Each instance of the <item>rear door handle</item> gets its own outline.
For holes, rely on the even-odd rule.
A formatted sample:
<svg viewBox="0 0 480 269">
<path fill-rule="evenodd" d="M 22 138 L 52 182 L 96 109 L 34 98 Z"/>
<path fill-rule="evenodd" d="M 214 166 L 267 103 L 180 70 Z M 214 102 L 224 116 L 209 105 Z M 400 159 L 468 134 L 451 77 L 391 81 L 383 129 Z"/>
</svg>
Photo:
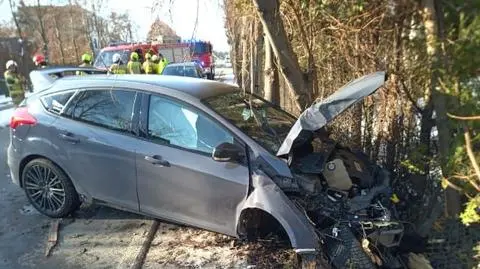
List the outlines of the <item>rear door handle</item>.
<svg viewBox="0 0 480 269">
<path fill-rule="evenodd" d="M 69 132 L 63 132 L 59 134 L 59 137 L 62 139 L 67 141 L 71 143 L 78 143 L 80 141 L 79 139 L 75 137 L 75 135 Z"/>
<path fill-rule="evenodd" d="M 170 167 L 170 163 L 162 158 L 162 157 L 158 155 L 154 155 L 152 156 L 145 156 L 144 159 L 154 165 L 157 165 L 163 167 Z"/>
</svg>

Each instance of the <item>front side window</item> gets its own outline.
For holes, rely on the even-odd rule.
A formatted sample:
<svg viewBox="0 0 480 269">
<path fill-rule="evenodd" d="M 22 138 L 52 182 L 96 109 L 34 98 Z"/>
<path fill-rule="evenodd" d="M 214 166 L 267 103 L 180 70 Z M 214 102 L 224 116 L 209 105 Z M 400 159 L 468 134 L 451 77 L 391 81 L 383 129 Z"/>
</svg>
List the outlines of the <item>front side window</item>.
<svg viewBox="0 0 480 269">
<path fill-rule="evenodd" d="M 86 90 L 76 95 L 66 110 L 65 115 L 74 119 L 84 122 L 118 131 L 130 132 L 132 123 L 132 117 L 134 101 L 136 96 L 136 93 L 132 91 L 116 90 Z"/>
<path fill-rule="evenodd" d="M 270 103 L 252 94 L 247 94 L 240 91 L 217 96 L 202 100 L 219 114 L 223 116 L 233 124 L 273 154 L 277 152 L 283 141 L 296 120 L 294 117 Z"/>
<path fill-rule="evenodd" d="M 233 143 L 233 136 L 229 134 L 226 130 L 208 118 L 204 115 L 189 107 L 162 97 L 156 96 L 151 96 L 150 101 L 148 121 L 148 134 L 149 138 L 156 142 L 172 145 L 209 154 L 211 154 L 216 146 L 224 142 Z"/>
</svg>

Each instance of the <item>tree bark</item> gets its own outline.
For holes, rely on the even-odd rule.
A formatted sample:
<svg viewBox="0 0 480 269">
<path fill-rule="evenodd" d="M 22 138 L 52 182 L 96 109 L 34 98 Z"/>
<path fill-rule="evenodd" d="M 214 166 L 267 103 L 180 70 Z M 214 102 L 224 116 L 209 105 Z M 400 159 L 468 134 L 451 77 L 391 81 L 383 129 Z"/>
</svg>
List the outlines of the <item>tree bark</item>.
<svg viewBox="0 0 480 269">
<path fill-rule="evenodd" d="M 282 20 L 280 16 L 280 6 L 278 0 L 253 0 L 254 3 L 264 30 L 270 42 L 280 67 L 280 71 L 285 79 L 291 98 L 293 99 L 296 110 L 300 112 L 304 110 L 311 102 L 311 98 L 309 89 L 302 73 L 296 56 L 294 53 L 286 34 Z"/>
<path fill-rule="evenodd" d="M 55 36 L 56 38 L 59 43 L 59 47 L 62 60 L 62 64 L 65 65 L 65 56 L 64 51 L 63 42 L 61 38 L 60 31 L 57 19 L 57 14 L 52 14 L 55 28 Z"/>
<path fill-rule="evenodd" d="M 279 81 L 278 80 L 278 71 L 276 66 L 274 62 L 274 57 L 270 43 L 268 37 L 264 40 L 265 55 L 264 76 L 264 98 L 269 101 L 275 104 L 280 105 Z"/>
<path fill-rule="evenodd" d="M 19 23 L 15 12 L 14 11 L 14 4 L 13 0 L 9 0 L 9 4 L 11 11 L 13 20 L 16 27 L 17 33 L 20 39 L 21 37 L 22 39 L 22 30 Z"/>
<path fill-rule="evenodd" d="M 247 91 L 247 88 L 250 87 L 249 66 L 249 44 L 250 46 L 249 38 L 250 36 L 246 33 L 249 33 L 250 27 L 250 23 L 245 16 L 242 19 L 242 23 L 243 27 L 241 39 L 242 40 L 242 44 L 241 77 L 241 83 L 240 87 L 242 88 L 244 92 Z"/>
<path fill-rule="evenodd" d="M 40 29 L 40 33 L 43 43 L 44 41 L 43 52 L 45 57 L 48 63 L 48 57 L 49 53 L 48 48 L 48 40 L 45 27 L 44 20 L 45 13 L 42 9 L 42 7 L 40 1 L 41 0 L 37 0 L 37 6 L 35 10 L 36 15 Z"/>
<path fill-rule="evenodd" d="M 448 158 L 450 149 L 450 145 L 449 140 L 451 136 L 451 132 L 449 128 L 446 107 L 446 97 L 436 89 L 439 75 L 438 72 L 440 62 L 441 52 L 437 48 L 438 38 L 443 39 L 443 29 L 438 29 L 438 25 L 443 25 L 443 21 L 439 23 L 440 20 L 443 20 L 443 11 L 436 13 L 436 0 L 423 0 L 425 33 L 426 37 L 426 43 L 427 53 L 430 59 L 430 63 L 432 67 L 432 71 L 430 87 L 432 94 L 432 100 L 436 115 L 436 123 L 438 131 L 440 161 L 444 178 L 445 177 L 449 177 L 449 172 L 447 169 Z M 447 216 L 456 216 L 461 212 L 460 194 L 449 186 L 445 191 L 446 205 L 446 212 Z"/>
</svg>

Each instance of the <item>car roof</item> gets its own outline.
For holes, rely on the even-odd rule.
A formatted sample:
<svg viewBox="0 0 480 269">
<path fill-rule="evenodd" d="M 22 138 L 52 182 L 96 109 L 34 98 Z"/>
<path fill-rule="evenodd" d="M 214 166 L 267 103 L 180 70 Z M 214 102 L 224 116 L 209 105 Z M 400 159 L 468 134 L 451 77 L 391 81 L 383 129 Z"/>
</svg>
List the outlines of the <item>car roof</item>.
<svg viewBox="0 0 480 269">
<path fill-rule="evenodd" d="M 166 67 L 170 67 L 183 66 L 192 66 L 199 65 L 198 63 L 194 62 L 186 62 L 182 63 L 172 63 L 167 65 Z"/>
<path fill-rule="evenodd" d="M 75 76 L 65 77 L 56 81 L 55 80 L 55 85 L 65 86 L 86 87 L 102 87 L 116 83 L 122 82 L 121 85 L 128 87 L 128 83 L 143 83 L 181 92 L 200 99 L 203 99 L 232 92 L 239 91 L 238 87 L 228 84 L 220 82 L 209 80 L 186 77 L 157 75 L 89 75 L 85 76 Z M 151 87 L 144 87 L 143 90 L 152 92 L 156 92 L 155 88 Z"/>
</svg>

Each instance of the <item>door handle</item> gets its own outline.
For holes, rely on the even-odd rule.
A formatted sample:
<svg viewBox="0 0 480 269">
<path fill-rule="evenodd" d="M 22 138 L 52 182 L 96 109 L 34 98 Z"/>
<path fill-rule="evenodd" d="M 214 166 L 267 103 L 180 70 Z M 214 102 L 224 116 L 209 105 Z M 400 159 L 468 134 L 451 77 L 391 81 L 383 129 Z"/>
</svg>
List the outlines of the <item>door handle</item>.
<svg viewBox="0 0 480 269">
<path fill-rule="evenodd" d="M 170 167 L 170 163 L 162 158 L 162 157 L 158 155 L 154 155 L 152 156 L 145 156 L 144 159 L 154 165 L 157 165 L 163 167 Z"/>
<path fill-rule="evenodd" d="M 74 136 L 75 135 L 69 132 L 63 132 L 65 133 L 61 133 L 60 132 L 59 137 L 62 139 L 72 143 L 78 143 L 80 140 Z"/>
</svg>

